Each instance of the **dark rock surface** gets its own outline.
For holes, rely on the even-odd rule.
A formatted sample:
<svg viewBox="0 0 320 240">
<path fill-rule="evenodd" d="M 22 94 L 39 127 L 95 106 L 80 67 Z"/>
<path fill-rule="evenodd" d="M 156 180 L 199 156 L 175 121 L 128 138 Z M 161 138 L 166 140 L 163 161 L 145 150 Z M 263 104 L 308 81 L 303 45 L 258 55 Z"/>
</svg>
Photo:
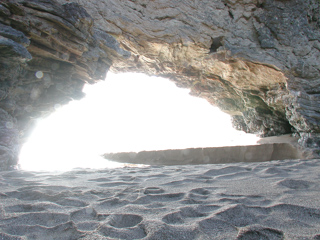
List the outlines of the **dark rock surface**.
<svg viewBox="0 0 320 240">
<path fill-rule="evenodd" d="M 320 60 L 319 2 L 315 0 L 259 0 L 177 1 L 161 0 L 147 1 L 143 0 L 127 1 L 115 0 L 111 1 L 83 0 L 0 0 L 0 98 L 1 120 L 0 125 L 1 169 L 16 163 L 21 139 L 25 138 L 32 127 L 33 119 L 53 112 L 55 104 L 64 104 L 73 99 L 79 99 L 83 96 L 82 88 L 85 83 L 93 83 L 104 78 L 109 68 L 116 72 L 135 71 L 167 77 L 176 82 L 178 86 L 190 88 L 193 94 L 207 100 L 233 116 L 234 124 L 236 128 L 266 136 L 278 135 L 293 132 L 301 136 L 301 144 L 310 148 L 318 149 L 320 144 Z"/>
<path fill-rule="evenodd" d="M 104 79 L 107 71 L 112 64 L 114 58 L 126 58 L 131 54 L 121 49 L 118 42 L 111 35 L 100 31 L 93 26 L 93 20 L 84 8 L 75 3 L 67 3 L 62 5 L 55 1 L 40 0 L 16 1 L 0 1 L 0 109 L 1 113 L 0 144 L 1 150 L 0 169 L 17 163 L 17 157 L 22 138 L 27 136 L 28 130 L 32 129 L 33 119 L 51 113 L 57 105 L 65 104 L 73 99 L 79 99 L 83 97 L 82 87 L 86 83 L 93 83 L 100 79 Z"/>
</svg>

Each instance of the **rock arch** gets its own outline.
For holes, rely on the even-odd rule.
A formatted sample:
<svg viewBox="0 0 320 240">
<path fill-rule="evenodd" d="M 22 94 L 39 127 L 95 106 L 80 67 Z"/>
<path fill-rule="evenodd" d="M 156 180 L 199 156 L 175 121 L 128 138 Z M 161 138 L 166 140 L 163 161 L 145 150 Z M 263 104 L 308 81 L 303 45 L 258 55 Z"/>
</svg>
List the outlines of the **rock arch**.
<svg viewBox="0 0 320 240">
<path fill-rule="evenodd" d="M 300 142 L 305 147 L 318 149 L 320 145 L 320 112 L 320 60 L 319 3 L 315 0 L 292 0 L 288 1 L 272 0 L 220 0 L 216 1 L 162 0 L 101 1 L 91 0 L 0 0 L 0 169 L 5 169 L 17 163 L 17 158 L 21 143 L 32 127 L 33 119 L 53 111 L 55 104 L 64 104 L 73 99 L 78 99 L 83 96 L 82 88 L 85 83 L 93 83 L 105 78 L 106 73 L 111 67 L 114 72 L 132 71 L 167 77 L 176 82 L 177 86 L 190 88 L 193 95 L 205 98 L 211 103 L 233 116 L 233 121 L 236 128 L 266 136 L 288 133 L 296 133 L 300 135 Z"/>
</svg>

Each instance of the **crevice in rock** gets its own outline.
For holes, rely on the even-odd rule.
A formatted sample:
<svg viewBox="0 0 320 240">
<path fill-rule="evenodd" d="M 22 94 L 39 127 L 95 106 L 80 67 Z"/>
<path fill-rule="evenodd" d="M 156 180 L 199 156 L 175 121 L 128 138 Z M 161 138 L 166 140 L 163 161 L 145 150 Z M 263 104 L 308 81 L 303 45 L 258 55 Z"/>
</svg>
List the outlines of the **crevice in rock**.
<svg viewBox="0 0 320 240">
<path fill-rule="evenodd" d="M 223 41 L 224 37 L 222 36 L 214 38 L 211 39 L 212 41 L 210 48 L 209 54 L 212 53 L 218 52 L 217 51 L 217 49 L 222 46 L 223 46 Z"/>
<path fill-rule="evenodd" d="M 265 2 L 263 0 L 261 1 L 262 0 L 258 1 L 257 6 L 258 8 L 263 9 L 265 8 Z"/>
<path fill-rule="evenodd" d="M 228 11 L 230 17 L 233 19 L 234 19 L 234 16 L 231 10 Z"/>
</svg>

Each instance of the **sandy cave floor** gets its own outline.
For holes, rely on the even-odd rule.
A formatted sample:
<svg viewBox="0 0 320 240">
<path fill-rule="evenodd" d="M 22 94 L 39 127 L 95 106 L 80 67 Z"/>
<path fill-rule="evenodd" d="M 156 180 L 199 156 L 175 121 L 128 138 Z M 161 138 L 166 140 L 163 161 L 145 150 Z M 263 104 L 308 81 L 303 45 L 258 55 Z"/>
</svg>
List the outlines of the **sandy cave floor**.
<svg viewBox="0 0 320 240">
<path fill-rule="evenodd" d="M 149 239 L 297 239 L 320 239 L 320 159 L 312 160 L 289 160 L 253 163 L 244 163 L 205 165 L 163 166 L 138 168 L 129 168 L 90 170 L 81 169 L 62 173 L 11 171 L 0 172 L 0 239 Z"/>
</svg>

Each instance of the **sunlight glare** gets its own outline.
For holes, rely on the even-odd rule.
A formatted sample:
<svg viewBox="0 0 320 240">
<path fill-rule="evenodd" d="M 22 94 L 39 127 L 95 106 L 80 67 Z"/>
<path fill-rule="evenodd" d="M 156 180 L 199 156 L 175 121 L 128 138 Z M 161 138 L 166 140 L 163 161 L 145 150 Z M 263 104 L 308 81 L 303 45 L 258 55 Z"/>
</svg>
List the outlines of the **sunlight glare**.
<svg viewBox="0 0 320 240">
<path fill-rule="evenodd" d="M 94 85 L 86 85 L 84 89 L 86 97 L 79 101 L 73 101 L 62 107 L 57 106 L 55 113 L 40 121 L 28 141 L 22 148 L 19 163 L 21 168 L 27 170 L 45 170 L 49 171 L 68 170 L 75 168 L 93 168 L 120 167 L 124 164 L 110 162 L 100 157 L 105 152 L 122 152 L 148 150 L 154 150 L 241 145 L 255 144 L 259 138 L 252 134 L 246 134 L 232 128 L 230 116 L 209 104 L 206 100 L 189 95 L 190 90 L 177 88 L 171 80 L 158 77 L 152 77 L 142 74 L 116 74 L 108 73 L 107 79 Z"/>
</svg>

